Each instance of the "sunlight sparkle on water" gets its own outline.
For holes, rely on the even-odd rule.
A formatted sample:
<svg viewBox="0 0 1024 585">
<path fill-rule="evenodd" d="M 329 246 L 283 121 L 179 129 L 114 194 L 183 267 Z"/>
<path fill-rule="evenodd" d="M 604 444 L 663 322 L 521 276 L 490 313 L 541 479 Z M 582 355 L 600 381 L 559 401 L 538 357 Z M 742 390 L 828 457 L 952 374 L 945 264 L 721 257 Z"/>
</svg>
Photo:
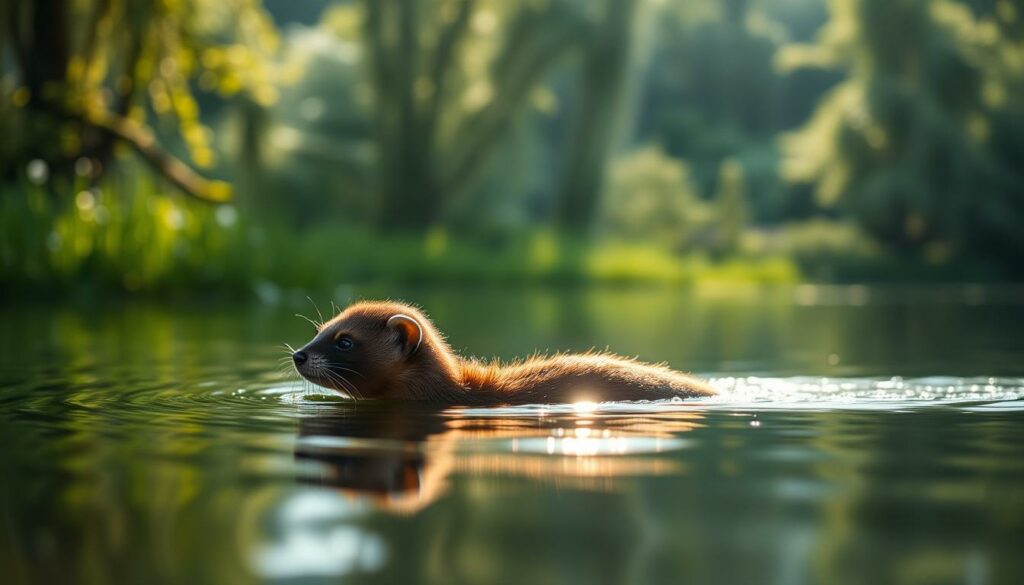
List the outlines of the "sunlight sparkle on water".
<svg viewBox="0 0 1024 585">
<path fill-rule="evenodd" d="M 598 406 L 597 402 L 589 401 L 579 401 L 574 403 L 573 404 L 573 408 L 576 413 L 581 414 L 589 414 L 593 413 L 597 410 Z"/>
</svg>

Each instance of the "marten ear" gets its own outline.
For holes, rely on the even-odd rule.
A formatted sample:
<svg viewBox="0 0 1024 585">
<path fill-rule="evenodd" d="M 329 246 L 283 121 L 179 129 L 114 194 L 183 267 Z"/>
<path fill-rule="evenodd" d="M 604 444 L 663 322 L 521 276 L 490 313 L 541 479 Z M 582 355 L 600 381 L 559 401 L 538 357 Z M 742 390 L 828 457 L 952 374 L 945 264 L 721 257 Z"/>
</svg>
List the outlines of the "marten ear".
<svg viewBox="0 0 1024 585">
<path fill-rule="evenodd" d="M 407 357 L 414 355 L 422 343 L 423 335 L 422 326 L 413 318 L 404 314 L 394 314 L 387 322 L 388 327 L 397 329 L 400 341 Z"/>
</svg>

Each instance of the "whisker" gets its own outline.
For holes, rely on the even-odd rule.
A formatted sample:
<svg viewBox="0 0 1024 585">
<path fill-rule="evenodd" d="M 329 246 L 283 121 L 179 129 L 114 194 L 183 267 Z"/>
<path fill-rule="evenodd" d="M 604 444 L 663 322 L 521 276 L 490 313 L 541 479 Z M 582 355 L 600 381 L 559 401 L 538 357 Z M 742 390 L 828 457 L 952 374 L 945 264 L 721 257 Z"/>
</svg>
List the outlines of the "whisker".
<svg viewBox="0 0 1024 585">
<path fill-rule="evenodd" d="M 319 379 L 325 379 L 329 382 L 336 383 L 338 382 L 333 377 L 328 374 L 330 373 L 325 371 L 318 365 L 314 365 L 314 376 Z M 321 386 L 324 386 L 324 384 L 317 384 Z"/>
<path fill-rule="evenodd" d="M 311 297 L 307 295 L 307 298 L 313 306 L 317 312 L 320 322 L 320 327 L 317 328 L 322 327 L 325 322 L 323 316 L 315 302 L 311 298 Z"/>
<path fill-rule="evenodd" d="M 276 371 L 279 376 L 286 378 L 291 378 L 293 374 L 298 375 L 298 373 L 291 364 L 287 363 L 283 363 L 279 365 Z"/>
<path fill-rule="evenodd" d="M 331 369 L 345 371 L 359 376 L 365 379 L 365 376 L 359 372 L 353 369 L 345 367 L 332 364 L 328 364 L 326 367 Z"/>
<path fill-rule="evenodd" d="M 300 313 L 297 313 L 293 316 L 299 317 L 305 320 L 314 326 L 318 330 L 321 328 L 322 324 L 318 323 L 310 318 Z"/>
<path fill-rule="evenodd" d="M 323 375 L 334 382 L 342 385 L 346 392 L 351 398 L 356 399 L 357 396 L 361 398 L 361 396 L 354 384 L 339 374 L 324 370 Z"/>
<path fill-rule="evenodd" d="M 356 385 L 343 375 L 340 371 L 350 372 L 351 373 L 359 376 L 362 378 L 366 378 L 363 375 L 355 370 L 341 366 L 331 364 L 327 364 L 325 367 L 326 371 L 338 376 L 354 389 L 356 389 Z"/>
<path fill-rule="evenodd" d="M 359 393 L 357 388 L 354 383 L 353 383 L 339 373 L 332 371 L 329 365 L 320 370 L 320 372 L 323 376 L 332 381 L 340 384 L 345 388 L 347 393 L 354 399 L 358 396 L 361 398 L 361 393 Z"/>
</svg>

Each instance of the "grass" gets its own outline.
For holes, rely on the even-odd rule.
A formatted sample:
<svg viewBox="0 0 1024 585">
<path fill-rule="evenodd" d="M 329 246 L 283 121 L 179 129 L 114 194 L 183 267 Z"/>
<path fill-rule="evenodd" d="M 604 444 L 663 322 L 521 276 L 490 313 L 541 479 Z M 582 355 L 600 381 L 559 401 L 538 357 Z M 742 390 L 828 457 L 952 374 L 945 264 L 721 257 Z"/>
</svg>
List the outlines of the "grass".
<svg viewBox="0 0 1024 585">
<path fill-rule="evenodd" d="M 713 262 L 700 253 L 677 255 L 653 245 L 604 242 L 592 243 L 542 230 L 490 242 L 461 239 L 439 228 L 424 235 L 382 234 L 356 226 L 328 222 L 301 230 L 271 221 L 257 222 L 235 206 L 213 206 L 162 193 L 160 187 L 144 172 L 111 176 L 99 190 L 78 182 L 39 186 L 24 182 L 0 190 L 0 282 L 5 290 L 30 294 L 100 294 L 111 292 L 162 294 L 209 292 L 228 295 L 249 294 L 256 288 L 329 288 L 341 283 L 434 282 L 483 283 L 655 283 L 684 284 L 708 280 L 755 282 L 792 282 L 800 277 L 793 263 L 773 256 Z"/>
<path fill-rule="evenodd" d="M 732 257 L 718 258 L 699 252 L 676 253 L 655 245 L 572 238 L 544 229 L 488 241 L 459 238 L 440 228 L 424 234 L 382 234 L 359 226 L 324 222 L 300 229 L 275 220 L 254 221 L 254 215 L 232 205 L 215 206 L 167 194 L 144 172 L 121 172 L 111 175 L 98 190 L 78 181 L 38 186 L 25 181 L 0 188 L 0 284 L 5 292 L 33 295 L 101 295 L 106 293 L 252 295 L 283 289 L 328 289 L 342 284 L 403 283 L 536 284 L 540 283 L 663 284 L 678 286 L 709 283 L 737 284 L 852 281 L 963 280 L 962 273 L 984 281 L 987 273 L 958 272 L 956 267 L 930 267 L 893 258 L 851 225 L 821 221 L 803 222 L 769 232 L 747 232 L 745 245 Z"/>
<path fill-rule="evenodd" d="M 300 256 L 286 273 L 277 273 L 278 282 L 295 286 L 344 282 L 515 282 L 571 283 L 576 282 L 622 283 L 662 283 L 683 284 L 711 278 L 766 282 L 791 282 L 797 279 L 795 268 L 785 260 L 759 259 L 733 263 L 713 264 L 700 255 L 677 256 L 653 246 L 607 243 L 587 244 L 584 240 L 562 237 L 547 231 L 537 231 L 496 243 L 484 243 L 454 238 L 443 230 L 434 230 L 425 236 L 397 235 L 382 237 L 371 232 L 340 226 L 321 228 L 299 241 Z M 321 282 L 309 283 L 309 275 L 317 275 Z"/>
</svg>

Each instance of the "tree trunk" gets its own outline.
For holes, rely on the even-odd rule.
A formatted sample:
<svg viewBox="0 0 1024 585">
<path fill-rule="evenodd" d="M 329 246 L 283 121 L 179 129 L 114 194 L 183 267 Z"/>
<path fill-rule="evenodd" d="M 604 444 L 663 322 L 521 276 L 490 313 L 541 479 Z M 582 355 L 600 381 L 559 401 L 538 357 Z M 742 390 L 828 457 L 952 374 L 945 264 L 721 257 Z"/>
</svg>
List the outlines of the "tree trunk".
<svg viewBox="0 0 1024 585">
<path fill-rule="evenodd" d="M 418 26 L 419 16 L 417 4 L 414 0 L 366 0 L 367 19 L 365 31 L 370 50 L 376 103 L 374 107 L 377 151 L 378 197 L 377 226 L 384 230 L 425 231 L 435 221 L 441 193 L 434 170 L 434 142 L 430 125 L 425 119 L 426 112 L 415 94 L 415 85 L 420 73 L 421 46 Z"/>
<path fill-rule="evenodd" d="M 571 232 L 585 232 L 592 224 L 599 205 L 604 184 L 606 164 L 613 148 L 622 105 L 630 58 L 632 32 L 636 11 L 637 0 L 608 0 L 603 21 L 593 33 L 593 40 L 585 54 L 581 79 L 577 92 L 577 102 L 567 159 L 556 206 L 556 219 L 560 227 Z"/>
</svg>

